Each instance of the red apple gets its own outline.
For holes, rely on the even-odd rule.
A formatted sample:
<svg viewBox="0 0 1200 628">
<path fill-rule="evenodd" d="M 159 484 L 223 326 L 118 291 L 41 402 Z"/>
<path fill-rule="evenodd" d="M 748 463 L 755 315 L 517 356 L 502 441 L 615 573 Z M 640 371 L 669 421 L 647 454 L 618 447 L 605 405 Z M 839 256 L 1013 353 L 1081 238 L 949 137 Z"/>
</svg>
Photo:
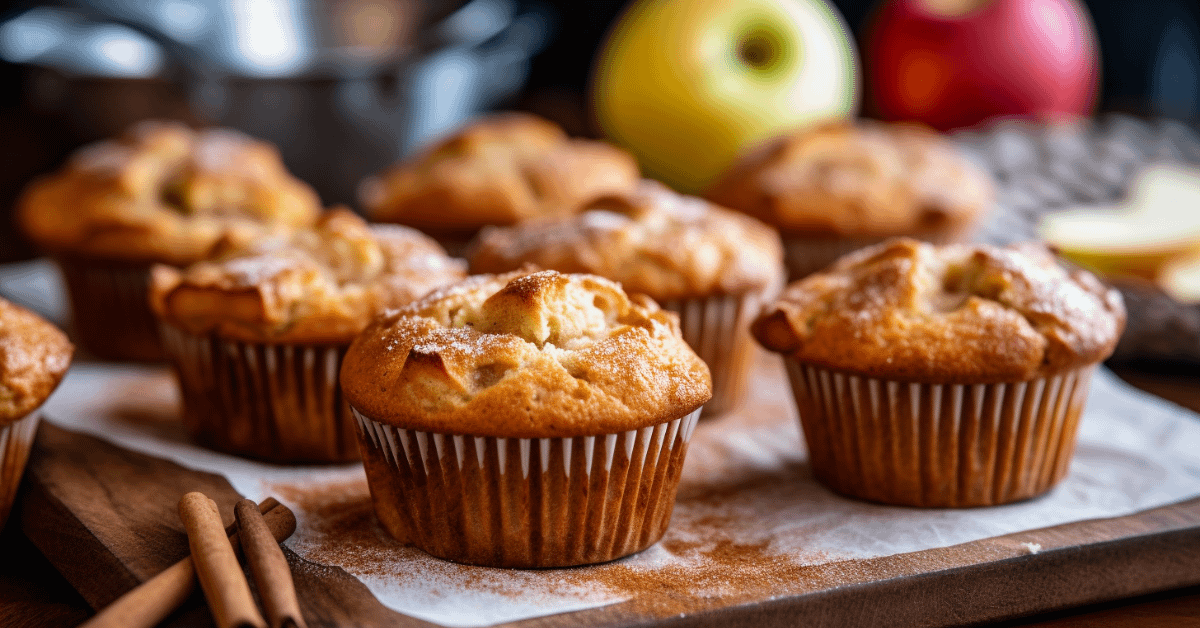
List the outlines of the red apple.
<svg viewBox="0 0 1200 628">
<path fill-rule="evenodd" d="M 1084 6 L 1076 0 L 888 0 L 880 9 L 866 35 L 864 61 L 866 85 L 874 113 L 887 120 L 918 120 L 942 130 L 970 126 L 993 116 L 1043 116 L 1087 114 L 1096 101 L 1099 78 L 1099 61 L 1094 28 Z"/>
</svg>

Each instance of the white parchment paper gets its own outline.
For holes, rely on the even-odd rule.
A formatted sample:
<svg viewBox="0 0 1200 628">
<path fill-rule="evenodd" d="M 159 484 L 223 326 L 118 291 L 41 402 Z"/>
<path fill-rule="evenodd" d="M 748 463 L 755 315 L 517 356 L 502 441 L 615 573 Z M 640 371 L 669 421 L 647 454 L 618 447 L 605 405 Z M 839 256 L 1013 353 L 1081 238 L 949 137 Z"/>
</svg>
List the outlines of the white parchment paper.
<svg viewBox="0 0 1200 628">
<path fill-rule="evenodd" d="M 984 509 L 928 510 L 873 505 L 838 497 L 815 482 L 809 472 L 787 385 L 778 362 L 763 355 L 755 379 L 753 399 L 741 413 L 700 424 L 690 448 L 671 529 L 661 543 L 640 554 L 604 567 L 569 570 L 519 571 L 461 567 L 438 560 L 389 539 L 367 514 L 359 513 L 361 530 L 343 540 L 331 535 L 326 520 L 356 508 L 370 510 L 362 470 L 357 465 L 294 468 L 261 464 L 208 451 L 189 444 L 177 418 L 175 384 L 167 368 L 77 364 L 45 408 L 45 416 L 56 423 L 195 468 L 224 474 L 239 492 L 257 500 L 273 494 L 296 510 L 300 526 L 288 546 L 311 561 L 343 567 L 360 579 L 382 603 L 400 612 L 446 626 L 478 626 L 610 604 L 637 595 L 636 591 L 588 583 L 586 575 L 620 568 L 633 575 L 669 571 L 695 575 L 686 584 L 697 597 L 720 596 L 744 584 L 722 577 L 711 557 L 722 547 L 755 548 L 755 560 L 811 565 L 929 549 L 1080 520 L 1124 515 L 1200 495 L 1200 416 L 1129 387 L 1101 368 L 1096 374 L 1069 477 L 1048 495 L 1024 503 Z M 334 495 L 333 503 L 314 510 L 302 495 L 309 489 Z M 764 597 L 784 594 L 787 584 L 763 579 Z"/>
</svg>

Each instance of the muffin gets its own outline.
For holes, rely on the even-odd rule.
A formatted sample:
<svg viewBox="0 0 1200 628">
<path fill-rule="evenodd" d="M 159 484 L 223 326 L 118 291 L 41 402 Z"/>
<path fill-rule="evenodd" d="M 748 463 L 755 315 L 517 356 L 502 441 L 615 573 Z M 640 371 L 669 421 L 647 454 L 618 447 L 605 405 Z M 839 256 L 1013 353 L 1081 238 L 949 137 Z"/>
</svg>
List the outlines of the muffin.
<svg viewBox="0 0 1200 628">
<path fill-rule="evenodd" d="M 15 498 L 33 443 L 39 420 L 39 409 L 61 381 L 71 362 L 73 346 L 58 328 L 29 311 L 0 298 L 0 528 L 3 526 Z"/>
<path fill-rule="evenodd" d="M 695 197 L 682 196 L 653 181 L 645 181 L 633 193 L 603 197 L 585 205 L 579 214 L 526 221 L 512 227 L 487 227 L 467 252 L 472 272 L 504 272 L 529 264 L 562 272 L 595 274 L 620 282 L 626 291 L 646 294 L 679 316 L 683 337 L 711 369 L 713 397 L 703 410 L 707 417 L 734 410 L 745 397 L 754 344 L 748 332 L 749 321 L 783 283 L 782 249 L 777 232 L 749 216 L 721 208 Z"/>
<path fill-rule="evenodd" d="M 398 223 L 414 227 L 433 235 L 453 254 L 458 254 L 481 227 L 492 224 L 509 225 L 526 218 L 571 212 L 582 203 L 605 194 L 633 189 L 639 177 L 636 161 L 627 153 L 607 143 L 568 138 L 562 129 L 551 122 L 529 114 L 504 112 L 479 120 L 388 171 L 364 181 L 360 187 L 360 200 L 372 220 Z"/>
<path fill-rule="evenodd" d="M 369 225 L 349 211 L 335 210 L 323 216 L 313 228 L 241 245 L 229 242 L 219 245 L 212 258 L 181 269 L 163 265 L 153 268 L 150 305 L 160 322 L 165 350 L 179 377 L 184 422 L 196 441 L 220 451 L 276 462 L 334 462 L 358 459 L 352 418 L 336 383 L 341 359 L 354 337 L 381 311 L 409 303 L 434 288 L 464 278 L 464 262 L 448 257 L 432 239 L 408 228 L 392 225 Z"/>
<path fill-rule="evenodd" d="M 935 132 L 914 124 L 892 124 L 863 120 L 855 124 L 839 121 L 775 138 L 740 158 L 705 195 L 716 203 L 748 213 L 778 228 L 783 235 L 790 280 L 795 280 L 823 268 L 845 253 L 897 236 L 909 236 L 936 243 L 952 243 L 966 240 L 995 195 L 990 177 L 968 161 L 952 143 Z"/>
<path fill-rule="evenodd" d="M 376 320 L 352 345 L 342 366 L 341 385 L 358 421 L 360 446 L 376 513 L 389 533 L 441 558 L 472 564 L 503 567 L 557 567 L 609 561 L 655 544 L 668 526 L 685 453 L 701 407 L 711 395 L 708 369 L 681 338 L 676 317 L 642 295 L 627 296 L 617 284 L 595 276 L 523 271 L 504 275 L 477 275 Z"/>
<path fill-rule="evenodd" d="M 194 131 L 178 123 L 151 121 L 133 126 L 123 138 L 88 145 L 76 152 L 62 169 L 31 184 L 19 204 L 18 220 L 31 240 L 57 258 L 65 278 L 74 311 L 74 326 L 83 347 L 102 358 L 152 360 L 163 357 L 153 318 L 146 305 L 149 267 L 155 263 L 184 266 L 204 258 L 216 242 L 226 237 L 249 240 L 270 229 L 309 226 L 321 211 L 316 193 L 287 173 L 274 147 L 226 128 Z"/>
<path fill-rule="evenodd" d="M 1049 490 L 1066 475 L 1093 368 L 1111 353 L 1124 325 L 1125 313 L 1120 295 L 1083 270 L 1063 268 L 1046 248 L 1032 245 L 1005 248 L 962 245 L 935 246 L 903 237 L 850 254 L 824 271 L 792 284 L 753 322 L 753 333 L 763 345 L 784 355 L 815 477 L 839 493 L 877 502 L 922 507 L 959 507 L 994 505 L 1030 498 Z"/>
</svg>

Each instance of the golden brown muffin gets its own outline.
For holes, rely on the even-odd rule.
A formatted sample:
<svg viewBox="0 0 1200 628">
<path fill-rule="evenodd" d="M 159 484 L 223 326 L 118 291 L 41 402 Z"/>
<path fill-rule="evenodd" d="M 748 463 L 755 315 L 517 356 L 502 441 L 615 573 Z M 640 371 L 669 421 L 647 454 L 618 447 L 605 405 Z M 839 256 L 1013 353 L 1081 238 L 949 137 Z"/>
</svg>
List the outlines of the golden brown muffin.
<svg viewBox="0 0 1200 628">
<path fill-rule="evenodd" d="M 620 282 L 626 291 L 644 293 L 680 316 L 682 336 L 709 366 L 713 377 L 713 399 L 704 407 L 705 417 L 735 409 L 746 396 L 748 373 L 752 365 L 753 345 L 747 327 L 763 301 L 775 295 L 784 280 L 782 245 L 776 230 L 744 214 L 721 208 L 699 198 L 677 194 L 657 182 L 646 180 L 634 192 L 603 197 L 584 205 L 579 214 L 527 220 L 510 227 L 486 227 L 467 252 L 473 272 L 505 272 L 529 263 L 562 272 L 592 273 Z"/>
<path fill-rule="evenodd" d="M 699 408 L 711 395 L 708 369 L 680 337 L 677 319 L 640 294 L 628 298 L 618 284 L 595 276 L 519 272 L 502 275 L 479 275 L 433 293 L 374 322 L 351 346 L 342 369 L 342 388 L 351 405 L 377 421 L 422 431 L 518 438 L 569 437 L 637 429 L 683 415 Z"/>
<path fill-rule="evenodd" d="M 675 317 L 639 294 L 628 298 L 616 283 L 597 277 L 543 272 L 476 276 L 381 318 L 356 339 L 343 364 L 341 384 L 358 420 L 360 447 L 376 513 L 389 533 L 441 558 L 473 564 L 507 567 L 560 567 L 612 560 L 646 548 L 661 538 L 669 522 L 684 458 L 701 406 L 710 396 L 708 369 L 681 339 Z"/>
<path fill-rule="evenodd" d="M 279 343 L 349 343 L 379 311 L 409 303 L 433 289 L 465 278 L 465 262 L 447 256 L 436 242 L 418 231 L 397 225 L 370 225 L 344 208 L 326 213 L 312 229 L 283 234 L 238 247 L 227 241 L 210 258 L 183 269 L 157 265 L 152 276 L 151 300 L 154 311 L 164 321 L 194 335 L 215 334 L 224 338 L 252 342 Z"/>
<path fill-rule="evenodd" d="M 182 266 L 204 257 L 217 241 L 230 235 L 253 238 L 267 225 L 298 227 L 311 224 L 320 212 L 319 200 L 311 188 L 288 174 L 275 148 L 230 129 L 192 130 L 177 122 L 147 121 L 134 126 L 123 137 L 86 146 L 75 153 L 62 170 L 32 183 L 20 201 L 19 219 L 30 239 L 52 253 L 124 262 L 159 262 Z"/>
<path fill-rule="evenodd" d="M 1094 363 L 1110 355 L 1123 327 L 1125 314 L 1119 292 L 1105 286 L 1086 270 L 1066 270 L 1046 248 L 1034 245 L 1008 248 L 962 245 L 938 247 L 908 239 L 898 239 L 845 256 L 826 271 L 794 283 L 755 321 L 754 333 L 766 347 L 827 368 L 881 378 L 923 382 L 984 383 L 1028 380 Z"/>
<path fill-rule="evenodd" d="M 753 324 L 754 335 L 768 348 L 783 353 L 815 476 L 835 491 L 868 500 L 920 507 L 962 507 L 1000 504 L 1037 496 L 1055 486 L 1067 472 L 1093 368 L 1111 353 L 1123 327 L 1125 313 L 1120 296 L 1084 271 L 1063 269 L 1044 247 L 936 246 L 898 238 L 844 257 L 826 270 L 792 284 Z"/>
<path fill-rule="evenodd" d="M 33 443 L 39 420 L 38 409 L 59 384 L 69 367 L 74 348 L 58 328 L 29 311 L 0 298 L 0 528 L 4 524 L 18 489 Z"/>
<path fill-rule="evenodd" d="M 229 244 L 213 258 L 181 270 L 165 266 L 156 266 L 151 291 L 153 309 L 162 322 L 162 337 L 181 384 L 184 422 L 195 439 L 220 451 L 280 462 L 332 462 L 358 459 L 353 419 L 338 387 L 337 376 L 342 357 L 353 338 L 381 311 L 408 303 L 434 288 L 464 278 L 464 262 L 449 257 L 432 239 L 412 229 L 393 225 L 370 225 L 347 210 L 334 210 L 322 217 L 314 228 L 241 245 Z"/>
<path fill-rule="evenodd" d="M 531 217 L 571 212 L 582 203 L 602 195 L 634 188 L 639 178 L 636 162 L 628 153 L 606 143 L 570 138 L 553 123 L 529 114 L 503 112 L 479 120 L 384 173 L 363 181 L 359 198 L 372 219 L 409 225 L 441 237 L 467 239 L 483 226 L 493 224 L 506 225 Z"/>
<path fill-rule="evenodd" d="M 71 362 L 73 347 L 62 330 L 29 311 L 0 298 L 0 426 L 9 424 L 28 415 L 43 404 L 64 376 Z"/>
<path fill-rule="evenodd" d="M 890 124 L 863 120 L 857 123 L 835 122 L 777 137 L 744 155 L 705 195 L 715 202 L 748 213 L 778 228 L 783 235 L 789 278 L 795 280 L 823 268 L 841 255 L 893 236 L 910 236 L 936 243 L 964 242 L 993 198 L 991 178 L 971 164 L 949 141 L 923 127 L 910 124 Z"/>
<path fill-rule="evenodd" d="M 527 263 L 561 272 L 594 274 L 620 282 L 626 291 L 644 293 L 661 302 L 677 299 L 772 291 L 783 281 L 782 248 L 776 231 L 756 220 L 708 203 L 701 198 L 679 195 L 657 182 L 646 180 L 631 193 L 602 197 L 585 204 L 579 214 L 524 221 L 514 226 L 486 228 L 468 252 L 472 272 L 490 273 L 511 271 Z"/>
<path fill-rule="evenodd" d="M 159 360 L 163 354 L 146 294 L 150 264 L 159 263 L 183 266 L 203 258 L 221 238 L 249 241 L 268 232 L 310 225 L 320 213 L 319 199 L 310 188 L 287 173 L 274 147 L 226 128 L 194 131 L 178 122 L 146 121 L 131 128 L 123 137 L 86 146 L 75 153 L 61 170 L 37 180 L 27 188 L 18 206 L 18 219 L 29 238 L 56 257 L 70 294 L 75 332 L 82 346 L 103 359 Z"/>
<path fill-rule="evenodd" d="M 855 124 L 838 122 L 778 137 L 745 155 L 709 190 L 707 197 L 715 202 L 745 212 L 779 228 L 784 233 L 841 237 L 952 234 L 969 228 L 992 201 L 993 187 L 990 178 L 966 159 L 951 143 L 930 129 L 910 124 L 890 124 L 863 120 Z"/>
</svg>

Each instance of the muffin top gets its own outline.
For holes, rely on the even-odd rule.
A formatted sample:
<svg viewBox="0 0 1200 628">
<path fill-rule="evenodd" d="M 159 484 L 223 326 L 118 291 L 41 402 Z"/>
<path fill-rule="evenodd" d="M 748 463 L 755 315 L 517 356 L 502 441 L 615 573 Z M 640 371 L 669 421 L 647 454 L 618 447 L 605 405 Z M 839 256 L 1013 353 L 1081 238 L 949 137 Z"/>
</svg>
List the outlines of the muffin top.
<svg viewBox="0 0 1200 628">
<path fill-rule="evenodd" d="M 1024 381 L 1098 362 L 1110 355 L 1124 326 L 1125 312 L 1120 295 L 1083 270 L 1064 268 L 1046 248 L 1034 244 L 1006 247 L 955 245 L 940 247 L 900 237 L 853 253 L 823 271 L 789 285 L 776 303 L 768 307 L 753 324 L 753 333 L 765 347 L 807 363 L 866 376 L 913 382 L 970 384 Z"/>
<path fill-rule="evenodd" d="M 489 227 L 483 231 L 468 252 L 472 272 L 501 272 L 516 269 L 527 263 L 561 272 L 595 274 L 620 282 L 626 291 L 644 293 L 660 301 L 683 298 L 776 290 L 782 282 L 782 247 L 776 230 L 748 216 L 721 208 L 696 197 L 679 195 L 659 183 L 646 180 L 634 192 L 603 197 L 586 204 L 579 214 L 528 220 L 509 227 Z"/>
<path fill-rule="evenodd" d="M 228 129 L 194 130 L 175 122 L 149 121 L 133 126 L 122 138 L 91 144 L 76 151 L 61 170 L 32 183 L 20 203 L 19 220 L 30 239 L 55 254 L 74 254 L 135 263 L 158 262 L 183 265 L 202 259 L 217 241 L 227 236 L 251 239 L 270 226 L 294 227 L 312 224 L 320 211 L 319 199 L 310 187 L 288 174 L 274 146 Z"/>
<path fill-rule="evenodd" d="M 681 338 L 677 318 L 643 295 L 627 296 L 616 283 L 591 275 L 567 275 L 552 271 L 520 271 L 501 275 L 476 275 L 379 318 L 354 341 L 343 362 L 340 384 L 349 403 L 370 418 L 402 428 L 439 433 L 522 438 L 540 438 L 597 435 L 633 430 L 675 419 L 700 407 L 712 396 L 709 370 Z"/>
<path fill-rule="evenodd" d="M 823 237 L 860 236 L 878 237 L 954 233 L 967 230 L 992 201 L 993 185 L 989 176 L 969 162 L 949 140 L 926 128 L 910 124 L 889 124 L 864 120 L 857 123 L 836 122 L 778 137 L 745 154 L 708 192 L 707 197 L 717 203 L 746 212 L 790 234 Z"/>
<path fill-rule="evenodd" d="M 0 298 L 0 427 L 25 417 L 43 404 L 60 382 L 70 365 L 73 349 L 65 334 L 52 324 L 29 311 Z"/>
<path fill-rule="evenodd" d="M 639 178 L 636 162 L 627 152 L 602 142 L 568 138 L 556 124 L 528 114 L 502 113 L 481 119 L 390 170 L 362 182 L 359 198 L 373 220 L 401 223 L 439 234 L 469 234 L 488 224 L 512 224 L 524 218 L 574 211 L 580 204 L 598 196 L 634 188 Z"/>
<path fill-rule="evenodd" d="M 182 269 L 159 265 L 152 270 L 150 304 L 159 318 L 196 335 L 214 332 L 221 337 L 251 342 L 280 343 L 348 343 L 379 311 L 409 303 L 435 288 L 464 278 L 465 262 L 447 256 L 438 243 L 417 231 L 396 225 L 370 225 L 348 210 L 333 210 L 320 217 L 314 228 L 277 235 L 248 244 L 225 241 L 217 245 L 213 258 Z"/>
</svg>

